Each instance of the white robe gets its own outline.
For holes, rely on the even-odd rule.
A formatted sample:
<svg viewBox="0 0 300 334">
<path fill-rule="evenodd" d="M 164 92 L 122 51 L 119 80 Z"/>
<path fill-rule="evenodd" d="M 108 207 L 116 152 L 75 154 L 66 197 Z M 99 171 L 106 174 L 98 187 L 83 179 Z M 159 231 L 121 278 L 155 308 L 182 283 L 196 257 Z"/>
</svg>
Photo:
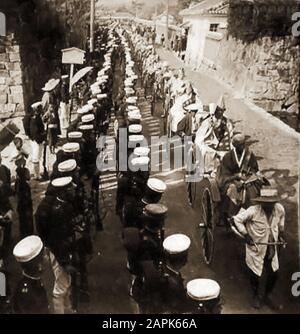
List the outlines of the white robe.
<svg viewBox="0 0 300 334">
<path fill-rule="evenodd" d="M 201 125 L 196 133 L 195 143 L 197 151 L 199 149 L 199 165 L 201 173 L 212 172 L 215 168 L 215 159 L 216 151 L 209 146 L 214 145 L 218 145 L 218 141 L 214 133 L 210 118 L 207 118 Z"/>
<path fill-rule="evenodd" d="M 178 96 L 175 100 L 175 102 L 171 109 L 169 114 L 170 116 L 170 125 L 171 131 L 176 132 L 177 132 L 177 127 L 179 122 L 185 117 L 185 113 L 186 113 L 183 107 L 184 102 L 190 97 L 186 94 Z"/>
</svg>

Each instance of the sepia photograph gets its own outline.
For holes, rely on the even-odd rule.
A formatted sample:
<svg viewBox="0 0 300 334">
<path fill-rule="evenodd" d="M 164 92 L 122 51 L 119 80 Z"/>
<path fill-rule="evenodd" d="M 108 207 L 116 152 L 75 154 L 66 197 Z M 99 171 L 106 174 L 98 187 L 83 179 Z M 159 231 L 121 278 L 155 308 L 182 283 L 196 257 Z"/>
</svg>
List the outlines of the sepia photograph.
<svg viewBox="0 0 300 334">
<path fill-rule="evenodd" d="M 139 329 L 199 329 L 204 315 L 259 315 L 300 314 L 300 223 L 299 214 L 300 106 L 300 0 L 0 0 L 0 317 L 7 315 L 48 315 L 50 323 L 54 315 L 65 315 L 64 320 L 96 314 L 101 329 L 124 329 L 131 332 Z M 147 316 L 147 321 L 139 322 L 137 316 Z"/>
</svg>

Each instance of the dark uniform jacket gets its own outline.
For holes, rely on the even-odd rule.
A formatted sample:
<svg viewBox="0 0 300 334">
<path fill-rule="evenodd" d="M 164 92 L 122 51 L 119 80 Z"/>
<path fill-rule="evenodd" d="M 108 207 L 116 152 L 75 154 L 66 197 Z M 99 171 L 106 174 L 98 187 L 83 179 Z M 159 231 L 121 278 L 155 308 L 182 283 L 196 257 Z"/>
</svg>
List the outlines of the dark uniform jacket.
<svg viewBox="0 0 300 334">
<path fill-rule="evenodd" d="M 255 173 L 259 170 L 257 160 L 254 154 L 248 149 L 246 149 L 245 156 L 242 164 L 240 168 L 238 164 L 235 157 L 234 151 L 232 150 L 225 154 L 223 159 L 219 168 L 217 177 L 218 183 L 222 190 L 226 190 L 228 185 L 232 182 L 232 177 L 239 173 L 244 173 L 246 174 Z"/>
<path fill-rule="evenodd" d="M 13 307 L 14 313 L 21 314 L 49 314 L 49 306 L 46 291 L 43 284 L 41 280 L 36 280 L 23 276 L 22 280 L 18 284 L 14 294 L 13 303 Z"/>
<path fill-rule="evenodd" d="M 45 128 L 41 117 L 37 115 L 31 116 L 33 115 L 28 114 L 24 117 L 23 122 L 25 133 L 32 141 L 35 141 L 40 144 L 45 140 L 46 136 Z"/>
<path fill-rule="evenodd" d="M 40 204 L 35 215 L 37 231 L 44 243 L 55 256 L 60 265 L 63 266 L 70 264 L 72 251 L 74 231 L 73 220 L 75 211 L 72 204 L 61 200 L 54 196 L 46 196 Z"/>
</svg>

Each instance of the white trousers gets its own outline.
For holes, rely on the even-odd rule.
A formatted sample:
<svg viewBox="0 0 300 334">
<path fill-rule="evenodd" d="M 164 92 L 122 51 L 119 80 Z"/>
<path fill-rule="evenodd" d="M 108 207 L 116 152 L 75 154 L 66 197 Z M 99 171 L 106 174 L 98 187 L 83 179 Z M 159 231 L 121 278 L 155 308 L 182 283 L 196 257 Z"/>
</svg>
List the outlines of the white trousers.
<svg viewBox="0 0 300 334">
<path fill-rule="evenodd" d="M 55 314 L 60 314 L 69 313 L 72 308 L 70 299 L 71 289 L 71 277 L 59 264 L 53 253 L 49 252 L 50 260 L 55 280 L 53 292 L 53 306 Z"/>
<path fill-rule="evenodd" d="M 31 142 L 32 163 L 39 163 L 41 159 L 42 155 L 43 145 L 41 144 L 39 144 L 35 141 L 31 141 Z"/>
</svg>

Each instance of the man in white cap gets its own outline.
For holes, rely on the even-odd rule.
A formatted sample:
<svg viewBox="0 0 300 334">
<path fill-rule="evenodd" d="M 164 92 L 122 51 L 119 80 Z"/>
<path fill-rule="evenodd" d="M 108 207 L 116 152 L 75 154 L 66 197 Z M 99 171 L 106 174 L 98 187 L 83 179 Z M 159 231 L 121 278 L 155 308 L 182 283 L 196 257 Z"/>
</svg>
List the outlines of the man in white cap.
<svg viewBox="0 0 300 334">
<path fill-rule="evenodd" d="M 260 192 L 259 196 L 253 199 L 254 205 L 242 211 L 232 218 L 232 222 L 238 233 L 245 237 L 246 243 L 246 264 L 249 269 L 249 276 L 253 294 L 253 307 L 259 309 L 264 301 L 272 309 L 277 310 L 281 307 L 275 303 L 272 297 L 272 293 L 278 278 L 279 263 L 278 254 L 278 246 L 285 243 L 284 239 L 285 211 L 283 206 L 279 203 L 280 199 L 277 189 L 270 187 L 263 187 Z M 263 299 L 260 295 L 260 288 L 263 288 Z M 262 287 L 264 275 L 266 278 L 265 286 Z"/>
<path fill-rule="evenodd" d="M 38 233 L 49 252 L 49 256 L 55 279 L 55 282 L 52 296 L 53 300 L 54 313 L 61 314 L 71 311 L 70 295 L 71 293 L 71 275 L 76 271 L 73 264 L 73 244 L 75 237 L 74 227 L 76 223 L 75 211 L 73 205 L 75 194 L 75 189 L 72 183 L 72 177 L 56 178 L 52 181 L 52 185 L 55 191 L 51 195 L 47 195 L 38 206 L 35 216 L 36 226 Z"/>
<path fill-rule="evenodd" d="M 210 279 L 201 278 L 197 279 L 194 279 L 188 282 L 186 288 L 187 292 L 187 296 L 189 299 L 189 309 L 190 309 L 189 313 L 194 314 L 221 314 L 222 309 L 221 294 L 221 288 L 219 284 L 215 281 Z"/>
<path fill-rule="evenodd" d="M 13 296 L 13 312 L 19 314 L 49 314 L 49 305 L 46 290 L 41 279 L 43 252 L 43 241 L 37 236 L 29 236 L 22 240 L 14 247 L 13 254 L 17 262 L 19 262 L 22 268 L 22 278 L 19 282 Z"/>
</svg>

